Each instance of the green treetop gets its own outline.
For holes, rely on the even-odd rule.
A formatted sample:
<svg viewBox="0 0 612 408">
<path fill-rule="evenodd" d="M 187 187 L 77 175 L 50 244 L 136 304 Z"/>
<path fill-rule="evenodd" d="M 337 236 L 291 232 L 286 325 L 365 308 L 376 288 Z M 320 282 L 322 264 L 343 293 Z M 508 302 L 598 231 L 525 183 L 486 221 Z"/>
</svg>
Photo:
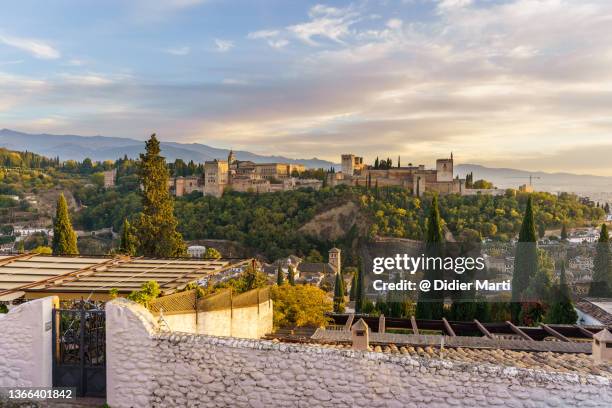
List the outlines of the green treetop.
<svg viewBox="0 0 612 408">
<path fill-rule="evenodd" d="M 343 313 L 345 305 L 345 298 L 344 300 L 345 295 L 344 284 L 341 272 L 337 272 L 336 275 L 334 289 L 334 312 L 339 313 Z"/>
<path fill-rule="evenodd" d="M 166 258 L 184 256 L 186 252 L 186 247 L 181 235 L 177 230 L 177 221 L 174 215 L 174 205 L 168 189 L 168 172 L 165 160 L 160 154 L 160 144 L 154 133 L 146 143 L 146 152 L 140 155 L 139 175 L 143 191 L 143 208 L 136 222 L 136 228 L 139 246 L 137 251 L 145 256 Z"/>
<path fill-rule="evenodd" d="M 279 264 L 277 271 L 277 285 L 280 286 L 284 284 L 284 274 L 280 265 Z"/>
<path fill-rule="evenodd" d="M 77 236 L 73 229 L 68 211 L 67 203 L 63 194 L 60 194 L 57 202 L 56 213 L 54 221 L 52 248 L 53 255 L 78 255 L 79 252 L 77 246 Z"/>
<path fill-rule="evenodd" d="M 567 284 L 566 279 L 565 263 L 562 263 L 560 272 L 559 285 L 556 289 L 556 293 L 552 304 L 546 315 L 546 320 L 548 323 L 559 324 L 574 324 L 577 322 L 578 316 L 576 311 L 573 306 Z"/>
<path fill-rule="evenodd" d="M 520 301 L 525 290 L 529 285 L 532 278 L 537 274 L 538 266 L 537 240 L 535 223 L 534 219 L 533 202 L 531 194 L 528 198 L 524 216 L 515 253 L 515 260 L 514 271 L 512 281 L 512 299 L 515 303 Z M 520 307 L 518 304 L 513 307 L 513 320 L 518 322 L 518 315 L 520 312 Z"/>
<path fill-rule="evenodd" d="M 120 244 L 119 251 L 124 254 L 129 255 L 134 255 L 136 252 L 136 245 L 134 233 L 133 229 L 127 219 L 124 219 L 123 227 Z"/>
<path fill-rule="evenodd" d="M 428 215 L 425 242 L 425 248 L 426 256 L 431 257 L 439 257 L 443 256 L 443 251 L 442 247 L 444 238 L 442 230 L 442 225 L 439 208 L 437 195 L 434 195 Z M 444 295 L 438 291 L 432 292 L 424 292 L 420 293 L 417 305 L 416 312 L 417 317 L 423 319 L 438 319 L 442 318 L 444 310 Z M 443 277 L 441 270 L 434 268 L 425 270 L 423 279 L 432 282 Z"/>
<path fill-rule="evenodd" d="M 288 270 L 288 283 L 291 285 L 295 285 L 295 268 L 292 266 L 290 266 Z"/>
<path fill-rule="evenodd" d="M 595 256 L 594 260 L 592 280 L 589 291 L 589 296 L 594 297 L 605 297 L 610 296 L 612 289 L 612 264 L 608 229 L 606 224 L 602 224 L 599 239 L 597 243 Z"/>
</svg>

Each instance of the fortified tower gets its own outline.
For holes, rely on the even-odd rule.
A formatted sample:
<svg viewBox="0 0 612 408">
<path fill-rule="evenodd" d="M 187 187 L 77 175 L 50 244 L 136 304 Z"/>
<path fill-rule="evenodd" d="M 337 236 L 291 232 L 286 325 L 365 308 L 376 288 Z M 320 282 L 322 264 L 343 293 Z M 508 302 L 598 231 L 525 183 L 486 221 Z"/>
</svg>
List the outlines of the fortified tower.
<svg viewBox="0 0 612 408">
<path fill-rule="evenodd" d="M 437 182 L 452 182 L 454 177 L 453 160 L 453 155 L 451 151 L 450 159 L 438 159 L 436 162 L 436 172 L 437 170 L 436 179 Z"/>
</svg>

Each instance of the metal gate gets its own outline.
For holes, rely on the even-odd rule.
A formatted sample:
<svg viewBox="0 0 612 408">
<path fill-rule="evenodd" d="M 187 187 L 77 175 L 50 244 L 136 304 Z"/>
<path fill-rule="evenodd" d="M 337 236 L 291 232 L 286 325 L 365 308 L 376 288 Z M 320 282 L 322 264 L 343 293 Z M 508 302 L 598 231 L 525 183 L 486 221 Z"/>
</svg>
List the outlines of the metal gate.
<svg viewBox="0 0 612 408">
<path fill-rule="evenodd" d="M 53 359 L 52 374 L 54 387 L 76 387 L 76 395 L 82 397 L 106 397 L 105 320 L 105 311 L 97 309 L 86 310 L 82 304 L 79 309 L 53 309 Z"/>
</svg>

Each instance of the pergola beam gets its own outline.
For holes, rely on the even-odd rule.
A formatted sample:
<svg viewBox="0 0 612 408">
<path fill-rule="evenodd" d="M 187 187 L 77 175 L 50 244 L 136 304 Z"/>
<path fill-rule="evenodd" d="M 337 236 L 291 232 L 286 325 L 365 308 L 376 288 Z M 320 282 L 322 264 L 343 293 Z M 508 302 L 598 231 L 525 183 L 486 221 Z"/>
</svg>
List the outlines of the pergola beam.
<svg viewBox="0 0 612 408">
<path fill-rule="evenodd" d="M 411 325 L 413 332 L 413 334 L 418 335 L 419 335 L 419 331 L 415 317 L 416 316 L 411 316 Z"/>
<path fill-rule="evenodd" d="M 442 319 L 444 326 L 445 329 L 449 336 L 456 337 L 456 335 L 450 324 L 447 320 L 447 319 L 443 317 Z"/>
<path fill-rule="evenodd" d="M 574 325 L 572 326 L 579 330 L 582 334 L 589 338 L 593 338 L 593 334 L 591 331 L 587 330 L 583 327 L 579 325 Z"/>
<path fill-rule="evenodd" d="M 494 337 L 477 319 L 474 319 L 474 322 L 483 335 L 487 337 L 488 338 L 493 339 Z"/>
<path fill-rule="evenodd" d="M 549 334 L 561 341 L 565 342 L 569 342 L 570 340 L 566 337 L 564 336 L 560 333 L 553 329 L 549 326 L 543 323 L 540 326 Z"/>
<path fill-rule="evenodd" d="M 521 337 L 525 340 L 533 341 L 533 339 L 529 336 L 522 330 L 516 326 L 511 322 L 510 321 L 506 321 L 506 324 L 510 327 L 513 332 Z"/>
</svg>

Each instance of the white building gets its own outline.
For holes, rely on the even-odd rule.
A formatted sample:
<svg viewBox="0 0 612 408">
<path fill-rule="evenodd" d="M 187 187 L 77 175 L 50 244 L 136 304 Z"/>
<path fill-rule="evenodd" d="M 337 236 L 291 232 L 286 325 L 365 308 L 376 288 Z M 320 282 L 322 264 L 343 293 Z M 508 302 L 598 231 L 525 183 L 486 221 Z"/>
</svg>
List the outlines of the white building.
<svg viewBox="0 0 612 408">
<path fill-rule="evenodd" d="M 203 258 L 206 251 L 206 247 L 197 245 L 193 245 L 188 247 L 187 250 L 188 255 L 193 258 Z"/>
</svg>

